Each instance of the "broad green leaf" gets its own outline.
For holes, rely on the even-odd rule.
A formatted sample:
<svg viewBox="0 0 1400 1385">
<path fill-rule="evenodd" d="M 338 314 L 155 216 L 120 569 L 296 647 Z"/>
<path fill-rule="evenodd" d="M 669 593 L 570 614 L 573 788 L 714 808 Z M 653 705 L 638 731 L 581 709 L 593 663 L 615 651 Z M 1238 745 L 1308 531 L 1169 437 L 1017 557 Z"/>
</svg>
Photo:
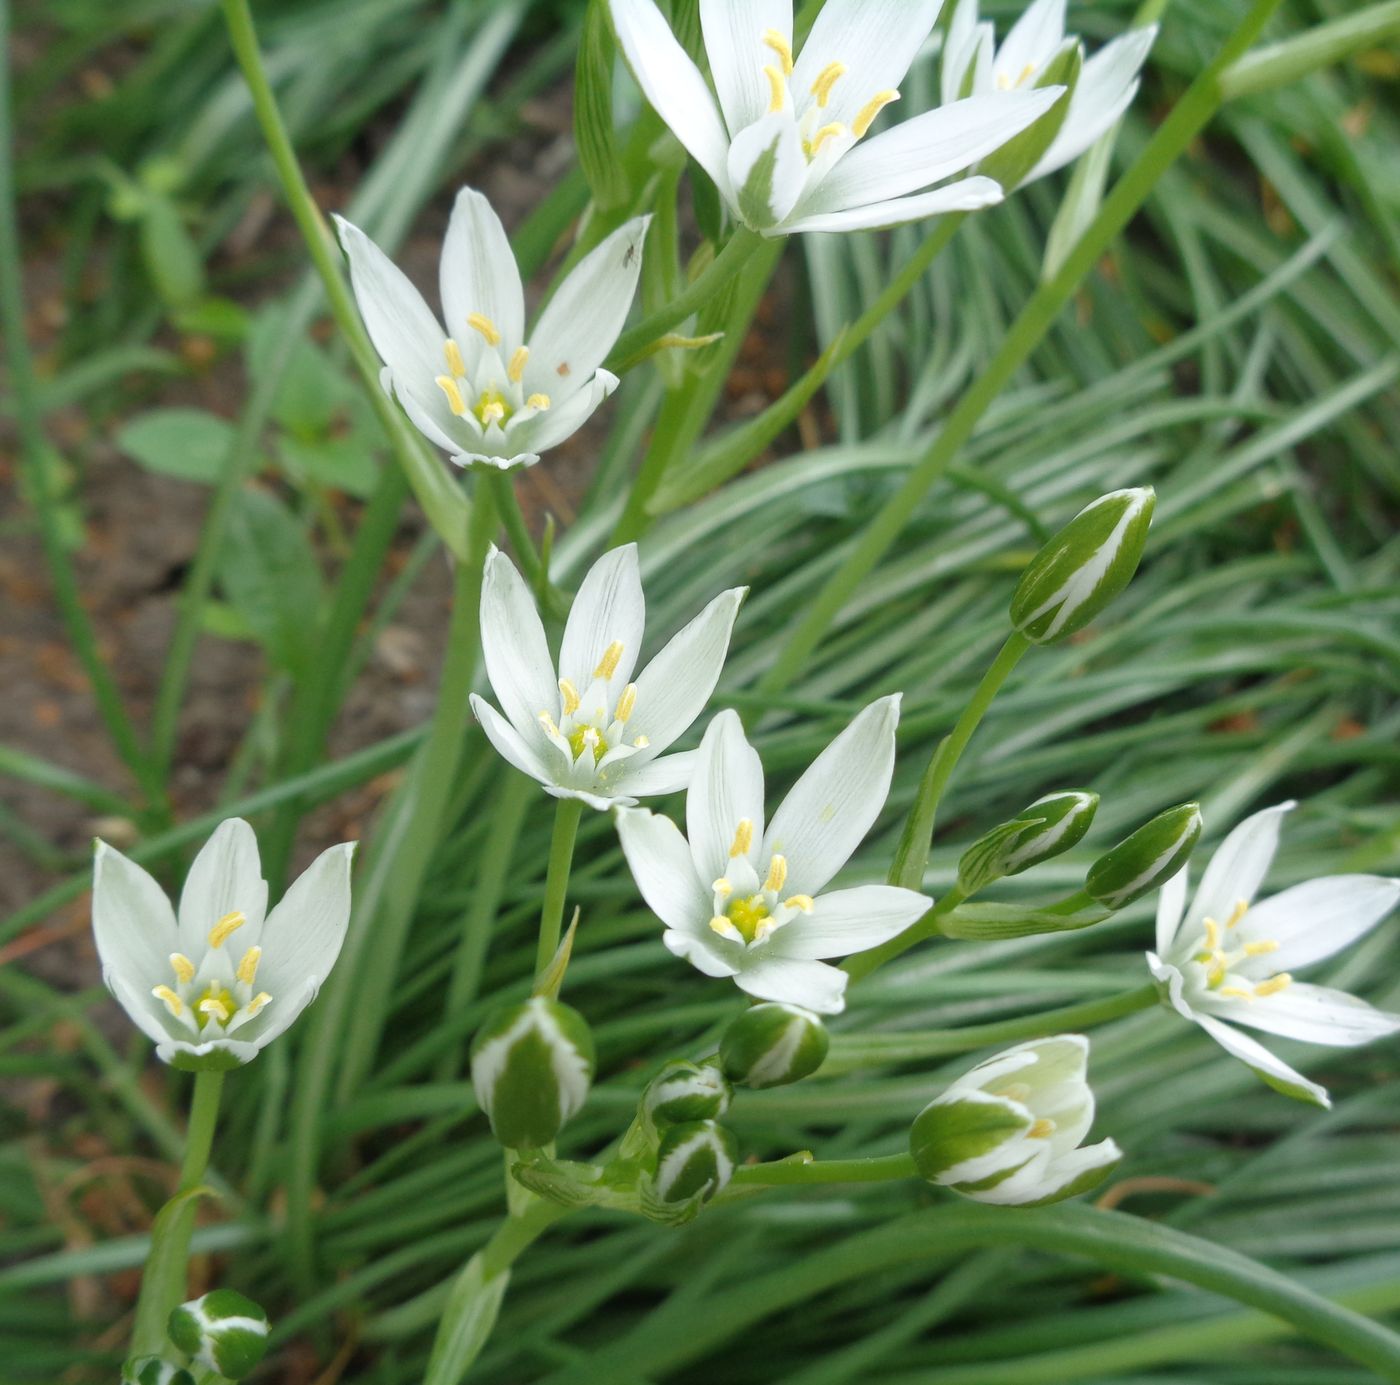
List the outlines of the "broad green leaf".
<svg viewBox="0 0 1400 1385">
<path fill-rule="evenodd" d="M 205 484 L 217 482 L 236 432 L 230 422 L 213 414 L 193 408 L 171 408 L 151 411 L 127 422 L 118 432 L 115 440 L 119 449 L 151 471 Z"/>
</svg>

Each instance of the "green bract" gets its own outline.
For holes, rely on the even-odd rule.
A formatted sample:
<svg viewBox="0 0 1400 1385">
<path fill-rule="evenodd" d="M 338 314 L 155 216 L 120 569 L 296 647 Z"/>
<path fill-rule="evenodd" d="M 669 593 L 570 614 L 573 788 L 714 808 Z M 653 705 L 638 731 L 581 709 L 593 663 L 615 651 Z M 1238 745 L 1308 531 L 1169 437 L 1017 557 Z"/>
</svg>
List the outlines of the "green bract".
<svg viewBox="0 0 1400 1385">
<path fill-rule="evenodd" d="M 1071 848 L 1081 840 L 1091 824 L 1099 802 L 1098 794 L 1080 791 L 1066 791 L 1048 795 L 1035 801 L 1014 818 L 987 833 L 965 851 L 958 865 L 958 884 L 963 893 L 969 895 L 1000 878 L 1017 874 Z"/>
<path fill-rule="evenodd" d="M 261 1361 L 267 1349 L 269 1325 L 266 1315 L 260 1306 L 234 1290 L 218 1289 L 181 1305 L 170 1313 L 168 1332 L 171 1342 L 199 1365 L 230 1379 L 240 1379 L 250 1373 Z"/>
<path fill-rule="evenodd" d="M 660 1143 L 653 1186 L 657 1196 L 663 1203 L 682 1203 L 692 1200 L 707 1201 L 727 1186 L 737 1160 L 737 1146 L 732 1133 L 712 1119 L 674 1125 L 665 1132 Z"/>
<path fill-rule="evenodd" d="M 1198 803 L 1187 803 L 1167 810 L 1152 819 L 1096 861 L 1086 876 L 1084 890 L 1092 898 L 1109 909 L 1120 909 L 1173 877 L 1186 862 L 1201 835 L 1202 821 Z"/>
<path fill-rule="evenodd" d="M 1150 487 L 1113 491 L 1090 504 L 1043 546 L 1024 572 L 1011 600 L 1010 615 L 1015 630 L 1036 643 L 1050 643 L 1066 638 L 1088 625 L 1126 586 L 1139 566 L 1155 504 L 1155 494 Z"/>
<path fill-rule="evenodd" d="M 724 1074 L 712 1063 L 697 1064 L 684 1060 L 673 1060 L 665 1065 L 644 1091 L 641 1105 L 657 1127 L 722 1117 L 729 1108 L 733 1090 Z"/>
<path fill-rule="evenodd" d="M 581 1108 L 593 1079 L 595 1056 L 589 1027 L 578 1012 L 560 1002 L 537 996 L 529 1001 L 500 1010 L 479 1030 L 471 1049 L 471 1075 L 477 1097 L 499 1143 L 509 1148 L 540 1148 L 552 1142 L 564 1124 Z"/>
<path fill-rule="evenodd" d="M 725 1072 L 734 1082 L 753 1088 L 765 1088 L 793 1083 L 815 1072 L 825 1059 L 829 1046 L 828 1032 L 818 1016 L 798 1006 L 777 1002 L 770 1002 L 752 1007 L 730 1024 L 721 1041 L 720 1058 Z"/>
</svg>

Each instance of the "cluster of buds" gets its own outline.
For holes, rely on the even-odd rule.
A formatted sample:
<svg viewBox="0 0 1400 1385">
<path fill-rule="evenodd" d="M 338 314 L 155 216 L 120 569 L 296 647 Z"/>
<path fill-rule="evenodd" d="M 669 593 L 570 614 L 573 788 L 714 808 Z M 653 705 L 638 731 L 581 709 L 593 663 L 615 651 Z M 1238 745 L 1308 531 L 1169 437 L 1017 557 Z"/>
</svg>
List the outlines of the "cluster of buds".
<svg viewBox="0 0 1400 1385">
<path fill-rule="evenodd" d="M 270 1326 L 266 1313 L 258 1304 L 232 1289 L 217 1289 L 176 1306 L 167 1320 L 167 1353 L 139 1357 L 125 1363 L 122 1373 L 122 1385 L 195 1385 L 196 1379 L 205 1380 L 211 1372 L 221 1380 L 240 1380 L 254 1372 L 267 1352 Z"/>
</svg>

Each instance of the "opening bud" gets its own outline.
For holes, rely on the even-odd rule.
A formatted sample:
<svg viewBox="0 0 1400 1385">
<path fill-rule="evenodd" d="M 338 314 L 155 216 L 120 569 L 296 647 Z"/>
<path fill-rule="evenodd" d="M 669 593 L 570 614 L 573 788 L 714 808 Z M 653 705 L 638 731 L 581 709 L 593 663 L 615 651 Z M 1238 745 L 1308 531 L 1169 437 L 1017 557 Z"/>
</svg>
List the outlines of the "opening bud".
<svg viewBox="0 0 1400 1385">
<path fill-rule="evenodd" d="M 641 1103 L 643 1110 L 658 1129 L 675 1124 L 717 1119 L 727 1113 L 732 1097 L 732 1087 L 723 1073 L 712 1063 L 698 1064 L 684 1060 L 672 1060 L 653 1078 L 644 1091 Z"/>
<path fill-rule="evenodd" d="M 737 1160 L 737 1144 L 731 1132 L 712 1119 L 673 1125 L 662 1135 L 653 1186 L 656 1195 L 662 1203 L 706 1202 L 727 1186 Z"/>
<path fill-rule="evenodd" d="M 1098 794 L 1082 791 L 1063 791 L 1044 796 L 1030 805 L 1015 817 L 986 834 L 966 850 L 958 865 L 958 885 L 963 894 L 970 895 L 998 879 L 1020 873 L 1071 848 L 1081 840 L 1091 824 L 1099 802 Z"/>
<path fill-rule="evenodd" d="M 752 1007 L 730 1024 L 720 1042 L 720 1061 L 726 1075 L 735 1083 L 758 1089 L 790 1084 L 815 1072 L 825 1060 L 829 1046 L 829 1036 L 820 1018 L 810 1011 L 788 1003 L 768 1002 Z"/>
<path fill-rule="evenodd" d="M 1083 48 L 1076 39 L 1066 39 L 1038 73 L 1033 85 L 1036 90 L 1062 86 L 1063 92 L 1043 115 L 980 162 L 978 172 L 999 182 L 1007 194 L 1017 187 L 1038 163 L 1055 140 L 1067 118 L 1074 90 L 1079 80 L 1084 62 Z"/>
<path fill-rule="evenodd" d="M 1020 1044 L 972 1068 L 918 1114 L 910 1132 L 910 1152 L 922 1176 L 973 1200 L 1007 1206 L 1032 1206 L 1058 1201 L 1092 1189 L 1104 1180 L 1121 1159 L 1121 1152 L 1112 1139 L 1080 1148 L 1094 1118 L 1095 1102 L 1086 1078 L 1088 1042 L 1082 1035 L 1063 1035 Z"/>
<path fill-rule="evenodd" d="M 509 1149 L 536 1149 L 550 1144 L 567 1121 L 583 1106 L 595 1069 L 595 1051 L 589 1028 L 580 1013 L 557 1001 L 539 995 L 523 1003 L 498 1010 L 478 1032 L 471 1049 L 471 1075 L 478 1102 L 487 1115 L 496 1139 Z"/>
<path fill-rule="evenodd" d="M 1090 504 L 1047 542 L 1025 570 L 1011 600 L 1010 617 L 1015 629 L 1035 643 L 1052 643 L 1078 632 L 1099 614 L 1126 586 L 1139 566 L 1155 504 L 1155 492 L 1149 487 L 1113 491 Z"/>
<path fill-rule="evenodd" d="M 125 1362 L 121 1377 L 122 1385 L 195 1385 L 193 1375 L 184 1367 L 155 1356 L 146 1356 Z"/>
<path fill-rule="evenodd" d="M 178 1349 L 191 1357 L 194 1364 L 230 1379 L 240 1379 L 252 1372 L 262 1360 L 268 1345 L 269 1323 L 262 1307 L 232 1289 L 217 1289 L 177 1307 L 170 1314 L 167 1329 L 170 1340 Z"/>
<path fill-rule="evenodd" d="M 1202 834 L 1202 820 L 1198 803 L 1187 803 L 1167 810 L 1153 818 L 1093 864 L 1085 879 L 1084 892 L 1108 909 L 1117 910 L 1162 885 L 1183 867 Z"/>
</svg>

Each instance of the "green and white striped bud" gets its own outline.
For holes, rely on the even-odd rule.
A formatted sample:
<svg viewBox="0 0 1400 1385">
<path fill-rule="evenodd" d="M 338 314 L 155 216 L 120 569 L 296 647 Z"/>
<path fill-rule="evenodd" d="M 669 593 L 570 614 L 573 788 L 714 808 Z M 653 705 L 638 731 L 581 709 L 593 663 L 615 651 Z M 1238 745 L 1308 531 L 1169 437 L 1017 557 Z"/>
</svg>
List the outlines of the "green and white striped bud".
<svg viewBox="0 0 1400 1385">
<path fill-rule="evenodd" d="M 656 1195 L 662 1203 L 705 1202 L 727 1187 L 737 1161 L 737 1145 L 731 1132 L 712 1119 L 674 1125 L 668 1128 L 661 1138 L 653 1187 Z"/>
<path fill-rule="evenodd" d="M 910 1135 L 910 1152 L 922 1176 L 973 1200 L 1011 1206 L 1041 1205 L 1086 1192 L 1106 1178 L 1123 1156 L 1112 1139 L 1081 1149 L 1080 1142 L 1092 1124 L 1096 1103 L 1086 1080 L 1088 1041 L 1081 1035 L 1062 1035 L 1021 1044 L 975 1066 L 926 1107 L 915 1120 Z"/>
<path fill-rule="evenodd" d="M 195 1385 L 194 1377 L 186 1368 L 156 1356 L 147 1356 L 127 1361 L 122 1370 L 122 1385 Z"/>
<path fill-rule="evenodd" d="M 1086 876 L 1084 892 L 1109 910 L 1117 910 L 1162 885 L 1183 867 L 1202 834 L 1202 820 L 1198 803 L 1187 803 L 1167 810 L 1152 819 L 1095 862 Z"/>
<path fill-rule="evenodd" d="M 958 884 L 963 895 L 970 895 L 1001 878 L 1018 874 L 1073 847 L 1087 832 L 1099 804 L 1099 795 L 1084 791 L 1064 791 L 1045 796 L 1031 804 L 1014 818 L 987 833 L 965 851 L 958 865 Z"/>
<path fill-rule="evenodd" d="M 269 1323 L 262 1307 L 232 1289 L 217 1289 L 177 1307 L 170 1314 L 167 1331 L 172 1344 L 192 1358 L 193 1363 L 231 1379 L 240 1379 L 252 1372 L 265 1355 L 268 1345 Z"/>
<path fill-rule="evenodd" d="M 1011 600 L 1010 615 L 1014 628 L 1034 643 L 1053 643 L 1074 634 L 1096 617 L 1127 585 L 1135 573 L 1143 553 L 1155 505 L 1155 493 L 1149 486 L 1112 492 L 1091 503 L 1043 546 L 1024 572 Z"/>
<path fill-rule="evenodd" d="M 478 1032 L 471 1049 L 471 1075 L 478 1102 L 487 1115 L 496 1139 L 508 1149 L 530 1149 L 546 1147 L 585 1102 L 595 1069 L 595 1051 L 589 1028 L 580 1013 L 557 1001 L 541 996 L 497 1011 Z"/>
<path fill-rule="evenodd" d="M 716 1119 L 727 1113 L 732 1097 L 732 1087 L 723 1073 L 712 1063 L 699 1064 L 678 1059 L 668 1062 L 646 1087 L 641 1101 L 642 1109 L 658 1129 L 674 1124 Z"/>
<path fill-rule="evenodd" d="M 820 1018 L 810 1011 L 789 1003 L 767 1002 L 752 1007 L 730 1024 L 720 1042 L 720 1061 L 726 1075 L 737 1084 L 759 1089 L 794 1083 L 815 1072 L 825 1060 L 829 1046 L 829 1036 Z"/>
</svg>

